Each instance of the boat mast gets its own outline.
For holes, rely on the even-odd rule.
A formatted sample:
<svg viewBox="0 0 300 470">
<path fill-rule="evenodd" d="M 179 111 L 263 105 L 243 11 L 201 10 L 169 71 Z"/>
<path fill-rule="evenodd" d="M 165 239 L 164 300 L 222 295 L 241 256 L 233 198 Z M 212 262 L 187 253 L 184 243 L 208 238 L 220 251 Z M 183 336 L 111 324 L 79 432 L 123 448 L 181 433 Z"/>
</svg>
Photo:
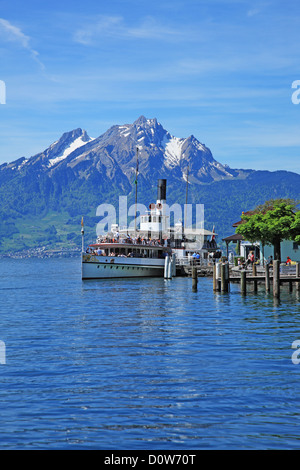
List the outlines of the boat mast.
<svg viewBox="0 0 300 470">
<path fill-rule="evenodd" d="M 135 235 L 136 237 L 136 232 L 137 226 L 136 222 L 137 216 L 137 187 L 138 169 L 138 147 L 136 147 L 136 171 L 135 188 Z"/>
<path fill-rule="evenodd" d="M 187 213 L 187 209 L 188 193 L 188 185 L 189 169 L 189 165 L 187 166 L 186 181 L 186 196 L 185 207 L 184 224 L 184 234 L 185 236 L 186 225 Z"/>
<path fill-rule="evenodd" d="M 82 243 L 82 253 L 84 253 L 84 225 L 83 216 L 82 218 L 81 223 L 81 227 Z"/>
</svg>

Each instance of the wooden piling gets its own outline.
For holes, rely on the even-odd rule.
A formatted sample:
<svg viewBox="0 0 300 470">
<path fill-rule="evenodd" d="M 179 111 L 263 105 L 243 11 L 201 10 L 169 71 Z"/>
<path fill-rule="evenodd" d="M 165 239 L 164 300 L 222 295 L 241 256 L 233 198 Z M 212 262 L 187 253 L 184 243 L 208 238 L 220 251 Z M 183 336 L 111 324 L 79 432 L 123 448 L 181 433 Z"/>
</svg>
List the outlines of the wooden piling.
<svg viewBox="0 0 300 470">
<path fill-rule="evenodd" d="M 300 263 L 298 262 L 297 261 L 296 268 L 296 277 L 299 278 L 300 276 Z M 296 285 L 296 291 L 300 292 L 300 282 L 297 282 Z"/>
<path fill-rule="evenodd" d="M 281 297 L 280 296 L 280 261 L 278 260 L 274 260 L 273 263 L 273 296 L 277 298 Z"/>
<path fill-rule="evenodd" d="M 217 271 L 217 266 L 218 265 L 214 264 L 213 269 L 213 290 L 214 292 L 218 290 L 218 286 Z"/>
<path fill-rule="evenodd" d="M 269 270 L 270 266 L 271 265 L 267 264 L 265 266 L 265 284 L 266 292 L 270 292 L 270 275 Z"/>
<path fill-rule="evenodd" d="M 195 292 L 197 289 L 198 277 L 197 273 L 197 269 L 198 268 L 194 267 L 192 269 L 192 288 Z"/>
<path fill-rule="evenodd" d="M 246 293 L 246 272 L 247 271 L 243 270 L 241 272 L 241 277 L 240 281 L 241 285 L 241 294 L 245 295 Z"/>
<path fill-rule="evenodd" d="M 225 263 L 222 263 L 221 268 L 221 292 L 228 292 L 228 280 L 227 271 L 227 267 Z"/>
<path fill-rule="evenodd" d="M 226 265 L 226 277 L 227 287 L 227 291 L 230 291 L 230 274 L 229 263 L 227 260 Z"/>
<path fill-rule="evenodd" d="M 255 263 L 253 263 L 253 267 L 252 274 L 253 272 L 253 277 L 256 277 L 257 275 L 257 267 Z M 254 284 L 254 292 L 257 292 L 257 281 L 255 278 L 253 282 Z"/>
<path fill-rule="evenodd" d="M 221 265 L 221 292 L 225 292 L 226 291 L 226 287 L 225 282 L 226 284 L 225 275 L 226 275 L 225 270 L 225 265 L 223 262 Z"/>
</svg>

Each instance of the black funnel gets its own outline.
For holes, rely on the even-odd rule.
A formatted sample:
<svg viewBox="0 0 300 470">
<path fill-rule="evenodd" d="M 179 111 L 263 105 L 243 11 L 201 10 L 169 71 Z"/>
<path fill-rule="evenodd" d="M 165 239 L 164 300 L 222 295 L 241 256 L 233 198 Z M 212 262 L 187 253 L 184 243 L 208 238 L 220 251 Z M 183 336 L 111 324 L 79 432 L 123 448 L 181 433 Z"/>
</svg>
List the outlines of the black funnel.
<svg viewBox="0 0 300 470">
<path fill-rule="evenodd" d="M 166 184 L 167 180 L 165 179 L 159 179 L 158 182 L 158 194 L 157 199 L 160 200 L 166 200 Z"/>
</svg>

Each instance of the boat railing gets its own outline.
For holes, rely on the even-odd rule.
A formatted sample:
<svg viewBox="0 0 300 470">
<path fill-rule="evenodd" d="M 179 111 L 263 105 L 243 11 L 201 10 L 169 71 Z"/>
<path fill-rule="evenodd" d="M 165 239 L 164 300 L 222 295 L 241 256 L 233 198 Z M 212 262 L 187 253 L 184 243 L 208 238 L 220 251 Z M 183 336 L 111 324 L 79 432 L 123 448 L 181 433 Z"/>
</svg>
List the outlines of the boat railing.
<svg viewBox="0 0 300 470">
<path fill-rule="evenodd" d="M 127 238 L 121 238 L 115 237 L 117 238 L 98 238 L 97 241 L 98 244 L 104 243 L 109 244 L 121 244 L 138 245 L 142 247 L 145 246 L 149 246 L 153 247 L 157 246 L 160 247 L 164 247 L 166 243 L 159 241 L 161 240 L 155 239 L 151 240 L 138 238 L 137 239 Z"/>
</svg>

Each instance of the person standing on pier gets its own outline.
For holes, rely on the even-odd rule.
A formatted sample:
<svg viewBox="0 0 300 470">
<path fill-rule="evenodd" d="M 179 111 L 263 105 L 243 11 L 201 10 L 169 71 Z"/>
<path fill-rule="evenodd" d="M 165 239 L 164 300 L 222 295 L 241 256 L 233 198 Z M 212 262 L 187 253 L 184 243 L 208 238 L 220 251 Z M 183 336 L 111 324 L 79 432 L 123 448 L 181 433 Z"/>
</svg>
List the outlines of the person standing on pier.
<svg viewBox="0 0 300 470">
<path fill-rule="evenodd" d="M 246 270 L 249 264 L 253 265 L 254 261 L 255 261 L 254 252 L 252 251 L 250 251 L 248 255 L 246 264 L 245 268 Z"/>
</svg>

